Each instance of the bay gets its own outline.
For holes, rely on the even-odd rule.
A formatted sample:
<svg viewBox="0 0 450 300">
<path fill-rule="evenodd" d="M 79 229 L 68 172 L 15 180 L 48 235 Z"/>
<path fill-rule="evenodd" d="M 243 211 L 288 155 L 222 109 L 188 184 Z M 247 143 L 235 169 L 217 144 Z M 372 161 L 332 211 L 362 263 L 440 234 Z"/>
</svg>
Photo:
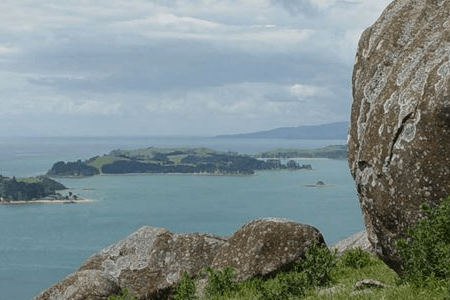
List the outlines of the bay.
<svg viewBox="0 0 450 300">
<path fill-rule="evenodd" d="M 163 227 L 175 232 L 206 232 L 226 236 L 250 220 L 262 217 L 281 217 L 316 226 L 323 234 L 327 243 L 331 244 L 364 228 L 353 180 L 349 173 L 346 161 L 323 159 L 298 159 L 303 164 L 311 164 L 315 170 L 284 171 L 261 171 L 252 176 L 210 176 L 165 174 L 147 175 L 119 175 L 59 180 L 74 192 L 93 201 L 74 205 L 48 204 L 0 205 L 0 299 L 30 299 L 39 292 L 74 271 L 93 253 L 125 237 L 143 225 Z M 335 144 L 344 144 L 346 141 L 298 140 L 252 140 L 200 138 L 124 138 L 117 137 L 80 138 L 5 138 L 0 144 L 0 174 L 7 176 L 27 176 L 45 173 L 57 160 L 72 161 L 106 153 L 118 148 L 125 149 L 156 147 L 194 147 L 203 146 L 218 150 L 251 153 L 279 148 L 315 148 Z M 305 186 L 322 180 L 329 186 L 320 188 Z"/>
</svg>

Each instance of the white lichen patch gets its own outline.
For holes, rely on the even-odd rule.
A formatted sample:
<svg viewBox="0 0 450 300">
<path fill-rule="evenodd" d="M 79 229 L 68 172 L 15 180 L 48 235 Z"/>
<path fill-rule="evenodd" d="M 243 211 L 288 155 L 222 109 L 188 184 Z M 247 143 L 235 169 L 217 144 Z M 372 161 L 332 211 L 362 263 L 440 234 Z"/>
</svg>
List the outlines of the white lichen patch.
<svg viewBox="0 0 450 300">
<path fill-rule="evenodd" d="M 388 100 L 386 100 L 383 106 L 384 110 L 384 113 L 387 114 L 390 110 L 393 102 L 398 102 L 398 92 L 396 91 L 394 91 L 391 95 Z"/>
<path fill-rule="evenodd" d="M 378 133 L 380 137 L 382 136 L 384 129 L 384 124 L 382 124 L 379 128 Z"/>
<path fill-rule="evenodd" d="M 167 230 L 158 228 L 147 227 L 143 227 L 125 239 L 102 250 L 100 253 L 111 258 L 112 259 L 107 259 L 102 262 L 102 266 L 107 274 L 109 274 L 116 278 L 120 276 L 121 270 L 125 269 L 138 270 L 148 267 L 148 263 L 147 259 L 153 246 L 153 244 L 158 235 L 167 232 Z"/>
<path fill-rule="evenodd" d="M 441 65 L 437 71 L 438 76 L 439 74 L 440 80 L 434 85 L 436 93 L 438 93 L 442 91 L 446 88 L 446 83 L 448 79 L 450 76 L 450 61 L 447 61 Z"/>
<path fill-rule="evenodd" d="M 365 101 L 371 104 L 378 98 L 381 92 L 385 86 L 388 78 L 392 70 L 391 66 L 387 67 L 387 66 L 378 65 L 377 70 L 372 78 L 367 85 L 365 85 L 363 92 Z"/>
</svg>

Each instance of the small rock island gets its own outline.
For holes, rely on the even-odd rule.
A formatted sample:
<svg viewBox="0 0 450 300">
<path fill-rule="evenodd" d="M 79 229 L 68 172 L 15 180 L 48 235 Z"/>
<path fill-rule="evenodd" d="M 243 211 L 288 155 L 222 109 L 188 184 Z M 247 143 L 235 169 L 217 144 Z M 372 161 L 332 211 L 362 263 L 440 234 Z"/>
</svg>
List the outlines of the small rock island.
<svg viewBox="0 0 450 300">
<path fill-rule="evenodd" d="M 286 169 L 291 170 L 308 169 L 312 169 L 311 165 L 300 165 L 292 159 L 284 165 L 279 159 L 261 160 L 248 155 L 241 155 L 235 152 L 221 152 L 206 148 L 185 148 L 165 149 L 150 147 L 145 149 L 129 150 L 115 150 L 106 155 L 93 157 L 85 161 L 79 160 L 75 162 L 65 162 L 61 161 L 54 164 L 47 174 L 48 176 L 57 177 L 84 177 L 102 174 L 154 173 L 169 173 L 217 175 L 253 175 L 255 170 L 277 170 Z"/>
</svg>

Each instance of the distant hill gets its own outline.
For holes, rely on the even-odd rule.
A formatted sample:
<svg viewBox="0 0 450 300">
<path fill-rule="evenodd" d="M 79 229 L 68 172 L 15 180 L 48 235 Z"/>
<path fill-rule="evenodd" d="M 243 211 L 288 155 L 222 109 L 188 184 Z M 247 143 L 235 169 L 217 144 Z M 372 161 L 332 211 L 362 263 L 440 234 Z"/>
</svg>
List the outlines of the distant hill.
<svg viewBox="0 0 450 300">
<path fill-rule="evenodd" d="M 287 127 L 274 129 L 270 130 L 251 133 L 232 135 L 220 135 L 215 138 L 249 138 L 262 139 L 266 138 L 277 139 L 277 138 L 282 139 L 342 139 L 346 140 L 347 138 L 348 122 L 337 122 L 335 123 L 326 124 L 320 125 L 316 125 L 293 127 Z"/>
</svg>

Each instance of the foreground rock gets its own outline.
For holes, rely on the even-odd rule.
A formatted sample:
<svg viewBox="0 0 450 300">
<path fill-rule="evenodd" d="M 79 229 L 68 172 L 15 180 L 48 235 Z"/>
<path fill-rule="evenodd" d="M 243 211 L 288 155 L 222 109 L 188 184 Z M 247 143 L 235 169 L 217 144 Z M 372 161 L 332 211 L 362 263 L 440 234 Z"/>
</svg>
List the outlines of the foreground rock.
<svg viewBox="0 0 450 300">
<path fill-rule="evenodd" d="M 70 275 L 66 278 L 49 289 L 43 292 L 34 299 L 57 300 L 65 299 L 70 300 L 105 300 L 110 295 L 118 294 L 121 290 L 115 279 L 111 276 L 105 274 L 105 272 L 88 270 L 89 271 L 81 271 Z"/>
<path fill-rule="evenodd" d="M 310 246 L 312 242 L 322 245 L 325 245 L 323 237 L 317 229 L 311 226 L 281 219 L 262 219 L 252 221 L 236 231 L 220 249 L 211 266 L 218 269 L 227 266 L 235 267 L 239 272 L 236 279 L 244 280 L 250 277 L 258 275 L 267 275 L 276 271 L 288 269 L 292 264 L 301 260 L 305 253 L 306 248 Z"/>
<path fill-rule="evenodd" d="M 196 275 L 203 266 L 212 265 L 217 268 L 229 265 L 237 268 L 240 272 L 237 279 L 243 279 L 257 275 L 265 275 L 279 270 L 283 270 L 301 259 L 306 249 L 313 241 L 324 245 L 323 237 L 316 229 L 310 226 L 280 219 L 259 219 L 246 224 L 228 239 L 207 234 L 176 234 L 161 228 L 143 227 L 128 237 L 90 257 L 77 271 L 34 298 L 34 300 L 59 300 L 106 299 L 108 295 L 112 295 L 125 288 L 129 289 L 131 296 L 137 296 L 140 300 L 155 299 L 168 299 L 173 285 L 178 282 L 185 270 L 192 276 Z"/>
<path fill-rule="evenodd" d="M 393 243 L 404 234 L 406 227 L 415 224 L 420 217 L 420 205 L 424 200 L 436 206 L 450 191 L 450 157 L 448 153 L 450 146 L 450 1 L 424 1 L 398 0 L 391 3 L 372 27 L 368 28 L 362 35 L 359 44 L 353 75 L 353 101 L 348 146 L 348 158 L 351 171 L 355 179 L 369 239 L 373 245 L 377 254 L 394 269 L 399 270 L 400 264 L 393 248 Z"/>
</svg>

